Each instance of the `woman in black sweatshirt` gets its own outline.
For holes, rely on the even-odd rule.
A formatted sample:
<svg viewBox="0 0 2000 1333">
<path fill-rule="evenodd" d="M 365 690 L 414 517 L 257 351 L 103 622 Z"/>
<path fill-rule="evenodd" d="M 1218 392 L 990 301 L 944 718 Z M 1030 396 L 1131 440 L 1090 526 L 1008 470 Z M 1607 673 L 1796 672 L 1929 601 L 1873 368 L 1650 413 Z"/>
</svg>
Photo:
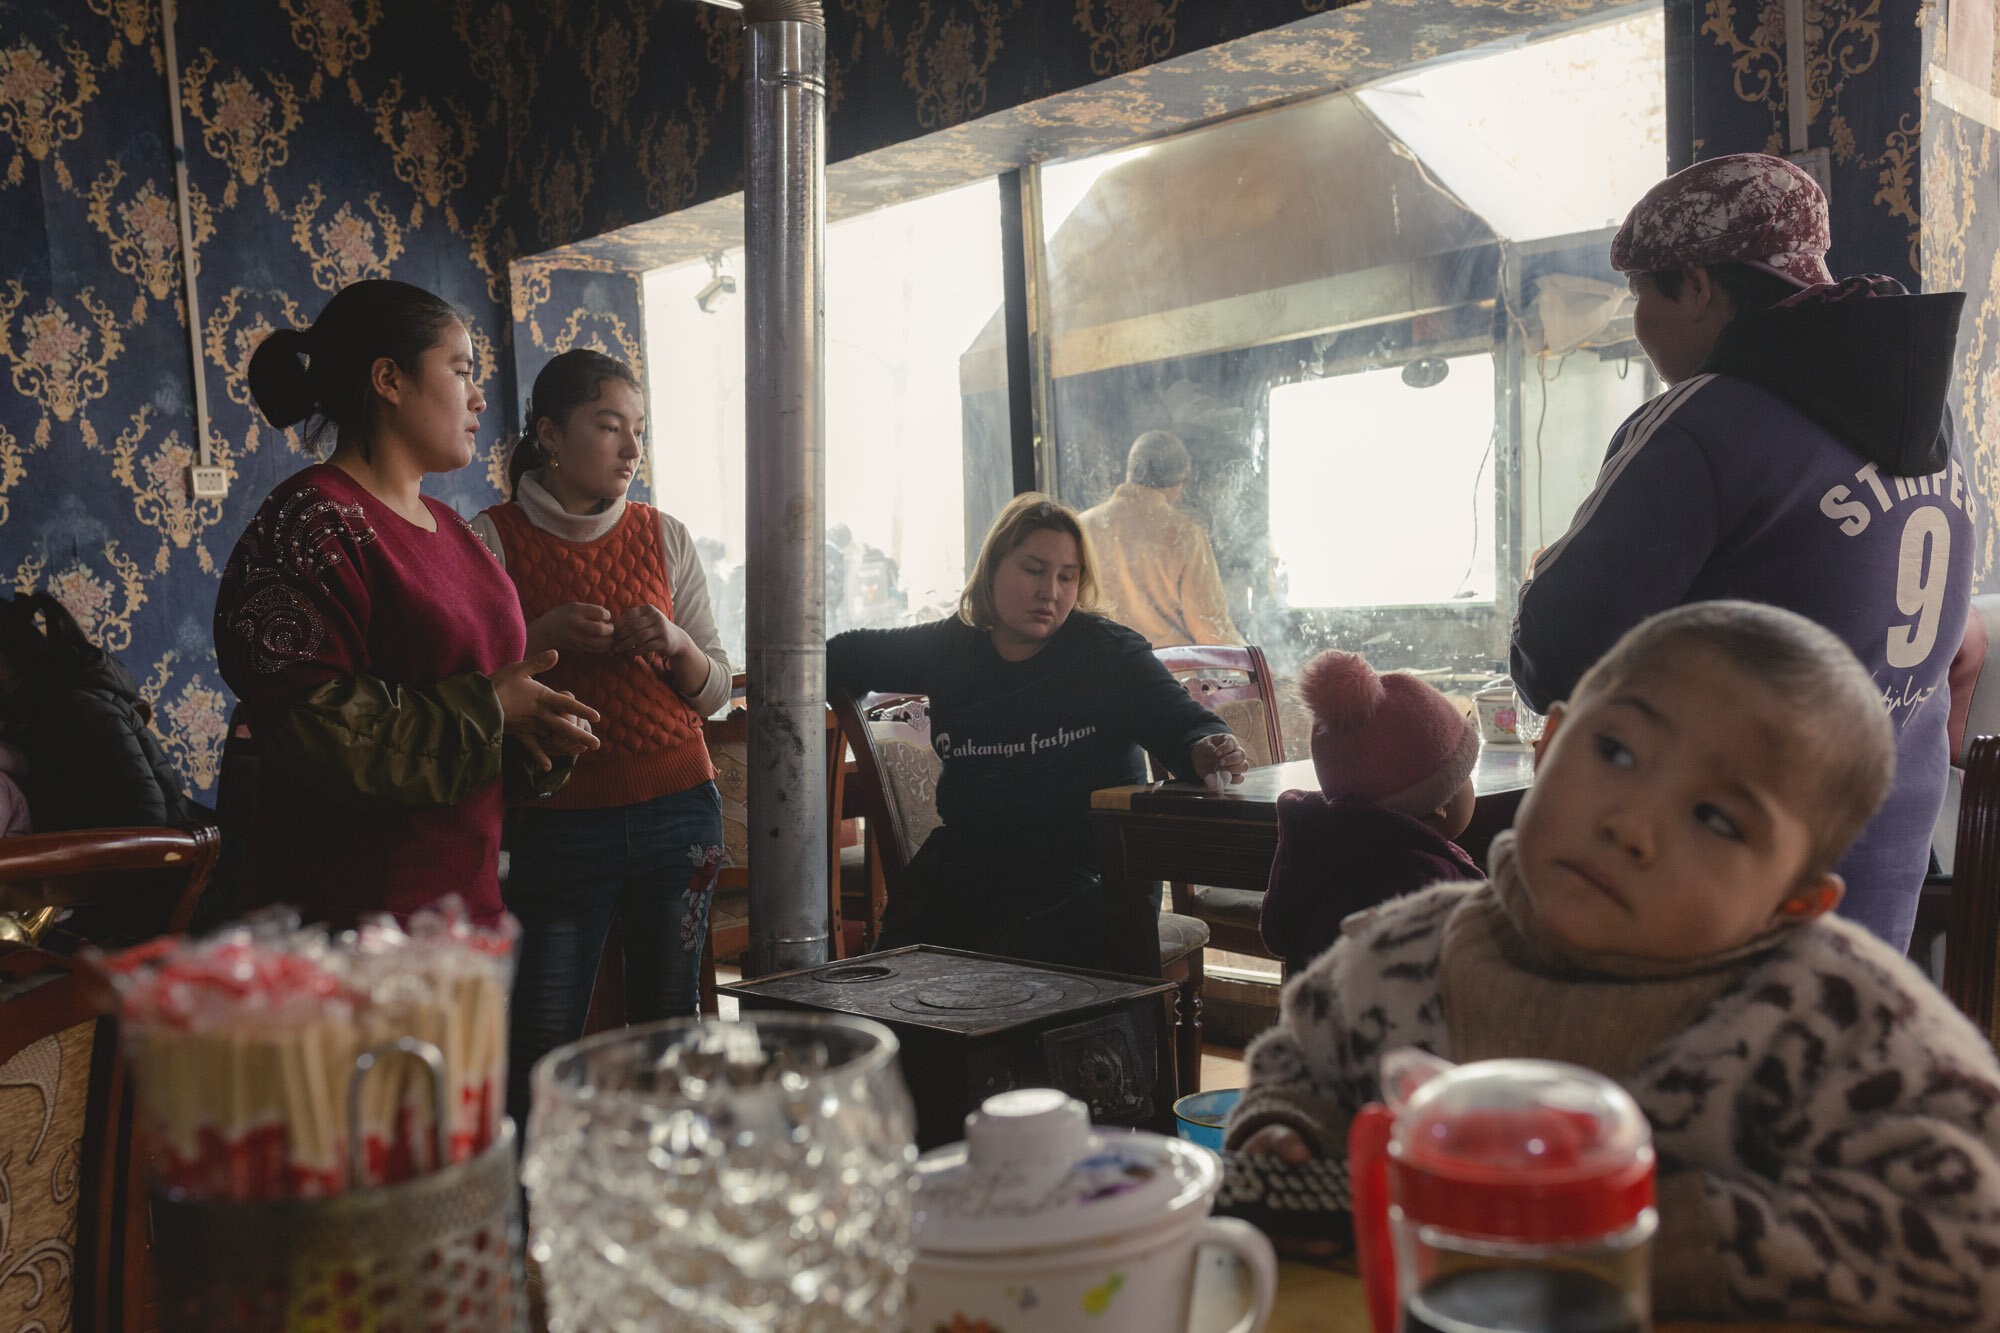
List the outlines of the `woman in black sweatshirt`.
<svg viewBox="0 0 2000 1333">
<path fill-rule="evenodd" d="M 1061 964 L 1157 975 L 1157 900 L 1109 901 L 1092 855 L 1088 815 L 1092 790 L 1144 781 L 1141 747 L 1177 776 L 1200 781 L 1217 772 L 1239 781 L 1248 759 L 1225 724 L 1190 698 L 1138 634 L 1090 610 L 1097 593 L 1092 549 L 1073 511 L 1037 493 L 1016 496 L 989 531 L 954 618 L 902 629 L 849 631 L 829 641 L 828 685 L 857 695 L 874 690 L 928 695 L 933 744 L 944 763 L 936 790 L 941 825 L 919 849 L 885 915 L 880 948 L 921 942 Z"/>
</svg>

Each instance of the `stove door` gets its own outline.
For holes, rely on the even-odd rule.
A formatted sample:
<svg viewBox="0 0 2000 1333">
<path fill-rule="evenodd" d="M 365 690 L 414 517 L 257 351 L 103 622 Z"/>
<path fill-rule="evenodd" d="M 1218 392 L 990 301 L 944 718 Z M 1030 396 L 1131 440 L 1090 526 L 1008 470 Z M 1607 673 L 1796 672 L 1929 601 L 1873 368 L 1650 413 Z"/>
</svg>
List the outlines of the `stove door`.
<svg viewBox="0 0 2000 1333">
<path fill-rule="evenodd" d="M 1078 1098 L 1088 1106 L 1093 1123 L 1100 1125 L 1139 1126 L 1155 1119 L 1155 1094 L 1159 1076 L 1158 1035 L 1145 1020 L 1154 1006 L 1140 1010 L 1129 1008 L 1068 1026 L 1046 1029 L 1039 1037 L 1047 1065 L 1048 1084 Z"/>
</svg>

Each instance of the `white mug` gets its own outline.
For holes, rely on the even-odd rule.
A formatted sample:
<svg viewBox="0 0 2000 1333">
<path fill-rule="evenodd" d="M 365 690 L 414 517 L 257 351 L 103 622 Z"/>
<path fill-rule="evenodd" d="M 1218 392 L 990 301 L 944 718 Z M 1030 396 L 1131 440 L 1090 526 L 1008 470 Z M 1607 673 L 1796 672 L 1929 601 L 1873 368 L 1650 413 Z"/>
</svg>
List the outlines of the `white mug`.
<svg viewBox="0 0 2000 1333">
<path fill-rule="evenodd" d="M 1260 1333 L 1269 1318 L 1276 1290 L 1276 1260 L 1269 1240 L 1252 1225 L 1233 1218 L 1210 1218 L 1080 1250 L 1055 1249 L 973 1259 L 919 1255 L 910 1272 L 911 1333 L 1174 1333 L 1188 1329 L 1196 1259 L 1200 1246 L 1225 1246 L 1249 1267 L 1254 1286 L 1254 1306 L 1232 1327 L 1232 1333 Z"/>
</svg>

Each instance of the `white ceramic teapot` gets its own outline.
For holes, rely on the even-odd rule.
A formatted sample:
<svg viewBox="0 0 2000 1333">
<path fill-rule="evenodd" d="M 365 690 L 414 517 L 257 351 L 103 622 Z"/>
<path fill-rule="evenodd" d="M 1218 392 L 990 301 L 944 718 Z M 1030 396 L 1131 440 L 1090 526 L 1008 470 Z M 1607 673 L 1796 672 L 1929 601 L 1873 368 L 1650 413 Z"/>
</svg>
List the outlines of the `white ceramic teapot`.
<svg viewBox="0 0 2000 1333">
<path fill-rule="evenodd" d="M 1238 1333 L 1256 1333 L 1266 1325 L 1276 1291 L 1276 1260 L 1268 1239 L 1246 1222 L 1208 1217 L 1221 1175 L 1220 1159 L 1202 1147 L 1144 1131 L 1092 1130 L 1084 1104 L 1055 1089 L 1025 1089 L 995 1095 L 967 1119 L 967 1141 L 928 1153 L 919 1161 L 913 1234 L 917 1255 L 910 1271 L 911 1333 L 1162 1333 L 1187 1329 L 1198 1246 L 1225 1246 L 1246 1261 L 1255 1281 L 1254 1309 L 1236 1327 Z"/>
</svg>

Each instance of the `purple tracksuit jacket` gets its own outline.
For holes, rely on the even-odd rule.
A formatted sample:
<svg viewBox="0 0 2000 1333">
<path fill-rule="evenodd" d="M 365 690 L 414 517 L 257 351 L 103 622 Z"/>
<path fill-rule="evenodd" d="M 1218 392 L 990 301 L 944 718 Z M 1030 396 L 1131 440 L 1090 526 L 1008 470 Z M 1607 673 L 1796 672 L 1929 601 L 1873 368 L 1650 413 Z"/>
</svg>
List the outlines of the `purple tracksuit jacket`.
<svg viewBox="0 0 2000 1333">
<path fill-rule="evenodd" d="M 1962 638 L 1972 586 L 1975 494 L 1944 413 L 1962 294 L 1856 296 L 1747 314 L 1731 323 L 1701 373 L 1665 391 L 1632 415 L 1614 436 L 1596 486 L 1563 538 L 1544 552 L 1520 599 L 1510 661 L 1517 688 L 1538 711 L 1567 696 L 1582 673 L 1628 629 L 1651 614 L 1694 600 L 1741 599 L 1789 608 L 1839 634 L 1872 673 L 1897 731 L 1897 775 L 1889 798 L 1837 868 L 1849 887 L 1841 911 L 1899 949 L 1907 948 L 1948 770 L 1946 671 Z"/>
</svg>

